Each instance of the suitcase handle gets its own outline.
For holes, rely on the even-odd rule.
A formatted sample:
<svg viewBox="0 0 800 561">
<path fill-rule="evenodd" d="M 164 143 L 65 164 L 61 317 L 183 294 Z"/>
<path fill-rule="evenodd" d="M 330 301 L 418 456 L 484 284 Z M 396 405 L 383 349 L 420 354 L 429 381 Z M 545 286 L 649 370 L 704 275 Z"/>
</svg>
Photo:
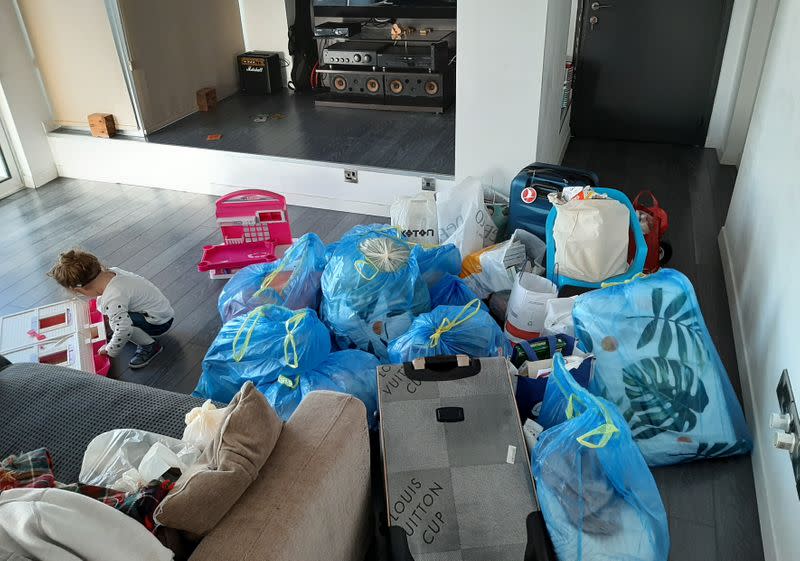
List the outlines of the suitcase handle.
<svg viewBox="0 0 800 561">
<path fill-rule="evenodd" d="M 480 361 L 470 358 L 465 355 L 452 355 L 448 356 L 439 356 L 420 358 L 413 361 L 404 363 L 404 372 L 407 378 L 414 381 L 427 382 L 454 381 L 468 378 L 477 375 L 481 368 Z"/>
<path fill-rule="evenodd" d="M 600 182 L 597 174 L 588 170 L 538 162 L 525 166 L 524 170 L 535 173 L 537 171 L 552 171 L 561 174 L 568 175 L 568 174 L 580 177 L 588 181 L 590 185 L 594 187 L 598 186 Z"/>
</svg>

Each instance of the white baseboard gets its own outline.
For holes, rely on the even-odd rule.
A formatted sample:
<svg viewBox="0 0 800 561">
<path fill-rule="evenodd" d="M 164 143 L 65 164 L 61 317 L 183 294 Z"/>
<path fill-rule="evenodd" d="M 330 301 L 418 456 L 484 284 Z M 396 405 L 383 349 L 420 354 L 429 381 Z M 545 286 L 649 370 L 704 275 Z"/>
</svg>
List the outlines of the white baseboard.
<svg viewBox="0 0 800 561">
<path fill-rule="evenodd" d="M 48 138 L 60 176 L 99 181 L 156 187 L 204 194 L 221 195 L 241 188 L 265 188 L 284 194 L 291 204 L 374 215 L 389 216 L 389 207 L 396 197 L 415 194 L 421 189 L 421 177 L 435 177 L 439 188 L 454 184 L 454 177 L 349 165 L 328 163 L 151 143 L 122 138 L 102 139 L 85 136 L 51 133 Z M 344 168 L 357 170 L 359 182 L 353 185 L 344 181 Z"/>
<path fill-rule="evenodd" d="M 767 445 L 763 445 L 757 435 L 768 434 L 768 427 L 764 427 L 765 413 L 756 410 L 753 398 L 754 394 L 752 376 L 756 371 L 751 363 L 746 343 L 748 339 L 747 324 L 742 315 L 737 281 L 727 238 L 727 231 L 724 225 L 719 232 L 718 240 L 728 299 L 733 331 L 735 348 L 740 377 L 745 415 L 754 435 L 754 448 L 752 454 L 752 463 L 761 532 L 765 556 L 765 561 L 777 561 L 776 547 L 777 537 L 774 533 L 766 486 L 767 480 L 764 455 Z"/>
</svg>

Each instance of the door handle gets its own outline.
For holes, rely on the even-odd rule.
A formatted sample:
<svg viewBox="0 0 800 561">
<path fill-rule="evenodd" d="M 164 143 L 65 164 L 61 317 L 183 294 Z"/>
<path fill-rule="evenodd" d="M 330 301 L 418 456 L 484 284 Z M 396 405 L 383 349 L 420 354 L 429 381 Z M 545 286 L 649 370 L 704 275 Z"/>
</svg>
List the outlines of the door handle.
<svg viewBox="0 0 800 561">
<path fill-rule="evenodd" d="M 596 11 L 605 8 L 610 8 L 614 6 L 607 4 L 601 4 L 600 2 L 594 1 L 590 6 L 593 11 Z"/>
<path fill-rule="evenodd" d="M 598 16 L 592 16 L 589 18 L 590 26 L 590 31 L 593 31 L 595 26 L 598 22 L 600 20 L 596 17 Z"/>
</svg>

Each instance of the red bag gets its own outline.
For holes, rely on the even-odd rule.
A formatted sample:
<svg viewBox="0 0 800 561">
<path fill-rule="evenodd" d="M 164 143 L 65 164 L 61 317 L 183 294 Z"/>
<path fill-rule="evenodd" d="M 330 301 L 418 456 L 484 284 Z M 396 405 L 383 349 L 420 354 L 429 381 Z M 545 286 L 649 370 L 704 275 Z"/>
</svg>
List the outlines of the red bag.
<svg viewBox="0 0 800 561">
<path fill-rule="evenodd" d="M 668 216 L 665 210 L 660 207 L 657 200 L 651 191 L 647 190 L 640 192 L 633 201 L 634 210 L 645 215 L 640 217 L 640 221 L 648 224 L 642 224 L 645 239 L 648 251 L 644 267 L 644 273 L 652 273 L 657 271 L 662 263 L 666 263 L 671 255 L 671 247 L 661 240 L 668 229 L 669 223 Z M 648 206 L 639 202 L 643 196 L 652 198 L 652 204 Z"/>
</svg>

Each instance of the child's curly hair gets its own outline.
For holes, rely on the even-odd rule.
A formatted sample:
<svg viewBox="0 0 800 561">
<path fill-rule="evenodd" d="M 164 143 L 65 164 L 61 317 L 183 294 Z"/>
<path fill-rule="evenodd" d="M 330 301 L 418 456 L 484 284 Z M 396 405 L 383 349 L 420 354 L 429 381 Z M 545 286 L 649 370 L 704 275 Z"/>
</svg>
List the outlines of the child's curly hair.
<svg viewBox="0 0 800 561">
<path fill-rule="evenodd" d="M 97 257 L 90 253 L 77 249 L 73 249 L 60 254 L 57 262 L 49 272 L 48 275 L 54 279 L 62 286 L 69 289 L 83 287 L 90 283 L 102 272 L 103 268 Z"/>
</svg>

